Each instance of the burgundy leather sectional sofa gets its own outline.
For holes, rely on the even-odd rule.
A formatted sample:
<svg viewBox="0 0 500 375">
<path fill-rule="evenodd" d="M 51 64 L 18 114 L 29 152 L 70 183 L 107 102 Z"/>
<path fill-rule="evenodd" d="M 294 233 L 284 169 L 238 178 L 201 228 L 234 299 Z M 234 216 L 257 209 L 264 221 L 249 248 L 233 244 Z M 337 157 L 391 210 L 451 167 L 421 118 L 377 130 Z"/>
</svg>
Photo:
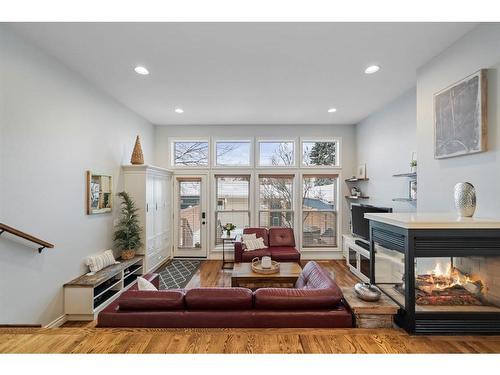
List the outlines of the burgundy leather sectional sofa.
<svg viewBox="0 0 500 375">
<path fill-rule="evenodd" d="M 115 301 L 99 313 L 97 327 L 188 328 L 327 328 L 352 327 L 352 313 L 342 301 L 342 292 L 326 271 L 315 262 L 309 262 L 304 268 L 294 288 L 261 288 L 254 292 L 245 288 L 201 288 L 186 290 L 174 290 L 146 291 L 130 290 L 124 293 Z M 159 281 L 158 275 L 150 274 L 145 276 L 158 287 Z"/>
<path fill-rule="evenodd" d="M 268 230 L 265 228 L 245 228 L 243 232 L 245 234 L 250 234 L 255 233 L 258 238 L 263 238 L 267 249 L 262 249 L 250 251 L 244 251 L 241 242 L 236 242 L 234 247 L 235 251 L 235 262 L 251 262 L 253 258 L 257 257 L 270 256 L 274 260 L 278 262 L 300 262 L 300 253 L 296 248 L 293 229 L 289 228 L 271 228 Z"/>
</svg>

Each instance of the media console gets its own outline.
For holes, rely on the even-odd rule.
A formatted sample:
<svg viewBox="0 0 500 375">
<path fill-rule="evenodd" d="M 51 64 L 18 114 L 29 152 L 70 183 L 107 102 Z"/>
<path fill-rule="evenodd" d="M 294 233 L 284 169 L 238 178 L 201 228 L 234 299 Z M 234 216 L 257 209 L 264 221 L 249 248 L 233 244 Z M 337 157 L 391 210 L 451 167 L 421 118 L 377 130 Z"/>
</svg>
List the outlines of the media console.
<svg viewBox="0 0 500 375">
<path fill-rule="evenodd" d="M 343 254 L 346 260 L 346 263 L 351 272 L 363 281 L 368 283 L 370 276 L 370 260 L 369 243 L 368 245 L 368 249 L 366 249 L 366 243 L 363 243 L 364 246 L 361 246 L 357 243 L 362 240 L 357 239 L 351 235 L 347 234 L 343 234 Z"/>
</svg>

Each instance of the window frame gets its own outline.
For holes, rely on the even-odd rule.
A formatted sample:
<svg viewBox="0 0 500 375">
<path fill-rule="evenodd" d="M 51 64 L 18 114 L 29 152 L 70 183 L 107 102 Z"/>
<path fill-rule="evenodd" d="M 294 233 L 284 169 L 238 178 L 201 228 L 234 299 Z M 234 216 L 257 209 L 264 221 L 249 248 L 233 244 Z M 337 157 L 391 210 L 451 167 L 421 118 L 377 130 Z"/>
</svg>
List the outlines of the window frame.
<svg viewBox="0 0 500 375">
<path fill-rule="evenodd" d="M 170 154 L 169 166 L 173 169 L 203 170 L 208 170 L 211 166 L 211 151 L 212 147 L 210 138 L 201 138 L 197 137 L 195 138 L 184 137 L 180 138 L 169 138 Z M 183 143 L 181 142 L 187 143 L 200 142 L 207 143 L 208 147 L 207 154 L 207 164 L 205 165 L 192 166 L 180 165 L 175 165 L 175 144 L 178 143 Z"/>
<path fill-rule="evenodd" d="M 253 169 L 255 165 L 255 161 L 254 142 L 253 138 L 232 138 L 216 137 L 212 137 L 212 161 L 211 168 L 219 170 L 220 169 L 249 169 L 249 168 Z M 248 165 L 217 165 L 217 143 L 222 143 L 227 142 L 225 143 L 232 142 L 249 143 L 250 160 Z"/>
<path fill-rule="evenodd" d="M 255 168 L 260 169 L 272 168 L 272 169 L 276 168 L 283 169 L 294 169 L 298 167 L 297 160 L 298 155 L 297 154 L 297 144 L 298 140 L 295 138 L 286 138 L 282 139 L 276 138 L 271 138 L 257 137 L 255 143 Z M 276 166 L 270 165 L 260 165 L 260 143 L 293 143 L 293 164 L 289 165 L 280 165 Z"/>
<path fill-rule="evenodd" d="M 341 158 L 341 153 L 342 149 L 341 142 L 341 137 L 300 137 L 300 145 L 299 168 L 308 169 L 342 169 Z M 336 165 L 305 165 L 304 160 L 304 143 L 309 142 L 336 142 Z"/>
<path fill-rule="evenodd" d="M 298 173 L 293 172 L 289 171 L 282 171 L 276 172 L 272 170 L 261 170 L 256 172 L 255 181 L 255 204 L 254 208 L 255 212 L 255 223 L 256 227 L 269 229 L 274 226 L 266 227 L 261 225 L 260 220 L 260 216 L 261 212 L 291 212 L 293 219 L 292 228 L 296 234 L 297 232 L 297 194 L 297 179 Z M 288 176 L 292 177 L 292 196 L 291 209 L 284 210 L 282 209 L 266 209 L 268 210 L 261 209 L 260 200 L 260 176 Z"/>
<path fill-rule="evenodd" d="M 343 200 L 341 200 L 342 188 L 343 188 L 341 183 L 342 179 L 342 175 L 341 171 L 333 170 L 331 172 L 325 171 L 319 171 L 316 173 L 310 170 L 301 172 L 299 177 L 300 191 L 300 210 L 299 208 L 300 222 L 298 235 L 300 250 L 306 252 L 335 252 L 341 250 L 343 233 L 342 232 L 342 222 Z M 336 192 L 335 190 L 336 207 L 336 211 L 326 211 L 328 212 L 336 212 L 336 247 L 307 247 L 303 246 L 303 216 L 304 218 L 303 202 L 304 192 L 303 179 L 309 177 L 321 176 L 324 175 L 336 176 Z M 316 212 L 323 212 L 321 211 L 313 211 Z"/>
<path fill-rule="evenodd" d="M 252 224 L 252 191 L 252 175 L 249 173 L 214 173 L 212 178 L 213 184 L 213 188 L 214 193 L 213 196 L 213 212 L 214 223 L 211 229 L 213 237 L 212 245 L 216 248 L 222 248 L 222 244 L 217 244 L 217 237 L 216 233 L 217 227 L 217 217 L 219 212 L 226 213 L 248 213 L 248 225 L 251 226 Z M 217 201 L 218 201 L 217 180 L 218 177 L 248 177 L 248 210 L 218 210 L 218 206 Z"/>
</svg>

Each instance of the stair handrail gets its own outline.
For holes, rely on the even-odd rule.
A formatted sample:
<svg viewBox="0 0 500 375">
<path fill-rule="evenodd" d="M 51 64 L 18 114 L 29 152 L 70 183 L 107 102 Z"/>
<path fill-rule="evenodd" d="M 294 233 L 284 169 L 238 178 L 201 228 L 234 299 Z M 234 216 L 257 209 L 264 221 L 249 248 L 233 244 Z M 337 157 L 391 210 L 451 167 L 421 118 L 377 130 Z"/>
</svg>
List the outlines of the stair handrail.
<svg viewBox="0 0 500 375">
<path fill-rule="evenodd" d="M 0 235 L 4 233 L 5 232 L 7 232 L 14 235 L 34 243 L 41 246 L 38 248 L 38 252 L 41 253 L 43 249 L 48 248 L 54 248 L 54 245 L 29 234 L 14 228 L 2 223 L 0 223 Z"/>
</svg>

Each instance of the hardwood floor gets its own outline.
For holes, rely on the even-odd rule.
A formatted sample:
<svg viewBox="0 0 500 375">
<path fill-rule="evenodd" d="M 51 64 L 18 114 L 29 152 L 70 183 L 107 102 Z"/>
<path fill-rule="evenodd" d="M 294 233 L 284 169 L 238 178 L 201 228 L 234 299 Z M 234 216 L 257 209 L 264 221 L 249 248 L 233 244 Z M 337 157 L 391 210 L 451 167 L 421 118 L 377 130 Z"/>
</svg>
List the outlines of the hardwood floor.
<svg viewBox="0 0 500 375">
<path fill-rule="evenodd" d="M 410 336 L 400 329 L 100 329 L 94 328 L 95 323 L 69 322 L 61 328 L 46 329 L 26 328 L 0 328 L 0 353 L 500 353 L 500 336 Z M 230 286 L 231 270 L 221 271 L 221 261 L 205 261 L 187 287 Z M 348 272 L 343 262 L 335 261 L 319 262 L 334 275 L 340 286 L 351 286 L 357 279 Z"/>
</svg>

